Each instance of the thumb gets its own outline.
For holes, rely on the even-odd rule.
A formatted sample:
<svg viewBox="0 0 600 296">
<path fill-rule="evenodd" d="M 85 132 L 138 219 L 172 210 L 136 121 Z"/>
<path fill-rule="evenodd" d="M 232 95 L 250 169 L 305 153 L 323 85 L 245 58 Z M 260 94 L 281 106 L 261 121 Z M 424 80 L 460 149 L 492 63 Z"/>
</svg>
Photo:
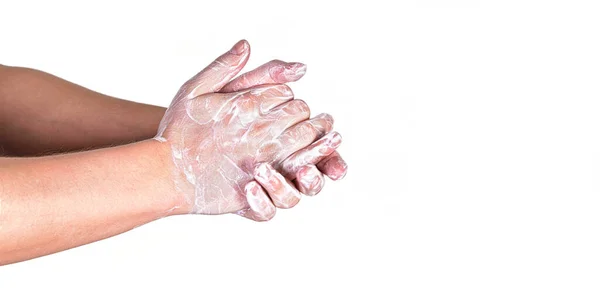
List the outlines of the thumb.
<svg viewBox="0 0 600 296">
<path fill-rule="evenodd" d="M 227 52 L 223 54 L 200 72 L 186 82 L 182 87 L 176 97 L 181 99 L 184 98 L 190 99 L 203 94 L 210 93 L 218 91 L 242 70 L 248 60 L 250 53 L 250 46 L 246 40 L 240 40 Z"/>
</svg>

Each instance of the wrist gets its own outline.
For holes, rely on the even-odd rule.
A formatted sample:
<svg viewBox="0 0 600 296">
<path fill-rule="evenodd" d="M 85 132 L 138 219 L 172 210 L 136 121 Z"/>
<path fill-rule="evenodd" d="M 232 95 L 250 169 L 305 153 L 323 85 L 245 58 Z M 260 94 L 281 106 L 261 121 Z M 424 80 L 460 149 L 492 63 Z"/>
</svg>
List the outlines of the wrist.
<svg viewBox="0 0 600 296">
<path fill-rule="evenodd" d="M 136 148 L 137 161 L 147 177 L 139 186 L 141 191 L 147 192 L 148 198 L 152 200 L 152 212 L 158 218 L 172 215 L 188 213 L 183 196 L 176 186 L 173 180 L 174 178 L 175 167 L 172 158 L 171 149 L 169 144 L 165 142 L 161 142 L 153 139 L 151 139 L 131 144 Z"/>
<path fill-rule="evenodd" d="M 166 216 L 172 215 L 187 214 L 191 212 L 191 205 L 177 184 L 175 180 L 182 178 L 174 163 L 171 145 L 167 142 L 150 139 L 139 143 L 144 146 L 145 154 L 149 155 L 153 164 L 152 165 L 153 177 L 151 183 L 147 185 L 156 189 L 158 194 L 164 197 L 164 203 L 157 209 L 159 215 Z"/>
</svg>

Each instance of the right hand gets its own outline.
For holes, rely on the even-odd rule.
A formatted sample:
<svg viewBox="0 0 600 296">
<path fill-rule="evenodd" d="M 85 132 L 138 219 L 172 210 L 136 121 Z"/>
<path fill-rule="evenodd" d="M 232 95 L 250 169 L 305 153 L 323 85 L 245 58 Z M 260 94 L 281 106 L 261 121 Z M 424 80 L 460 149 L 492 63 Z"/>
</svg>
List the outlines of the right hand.
<svg viewBox="0 0 600 296">
<path fill-rule="evenodd" d="M 303 192 L 322 187 L 322 175 L 314 165 L 323 161 L 322 168 L 330 167 L 332 156 L 340 158 L 338 162 L 344 164 L 340 157 L 333 154 L 341 140 L 339 134 L 333 133 L 323 136 L 331 131 L 333 120 L 330 115 L 322 115 L 309 120 L 309 108 L 303 101 L 293 99 L 292 90 L 281 84 L 265 85 L 249 89 L 244 88 L 256 83 L 298 79 L 298 75 L 273 75 L 281 62 L 274 61 L 245 74 L 225 85 L 244 66 L 249 54 L 249 47 L 243 40 L 231 50 L 182 86 L 163 118 L 156 138 L 169 144 L 176 169 L 174 175 L 175 183 L 184 198 L 183 207 L 194 213 L 209 214 L 236 213 L 255 220 L 267 220 L 273 217 L 276 206 L 284 208 L 292 207 L 300 200 L 300 193 L 289 180 L 299 176 L 298 180 L 310 180 L 297 183 Z M 232 91 L 242 89 L 246 90 L 227 93 L 211 93 L 220 89 Z M 274 166 L 282 170 L 283 175 L 274 170 Z M 255 77 L 265 77 L 267 72 L 269 79 Z M 312 141 L 322 137 L 317 143 Z"/>
</svg>

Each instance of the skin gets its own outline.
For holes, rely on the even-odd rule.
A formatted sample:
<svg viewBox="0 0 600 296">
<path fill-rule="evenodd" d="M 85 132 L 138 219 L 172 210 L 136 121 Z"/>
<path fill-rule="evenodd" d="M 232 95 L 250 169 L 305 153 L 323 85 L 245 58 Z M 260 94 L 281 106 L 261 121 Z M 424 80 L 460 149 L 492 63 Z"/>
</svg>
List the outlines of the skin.
<svg viewBox="0 0 600 296">
<path fill-rule="evenodd" d="M 298 200 L 290 200 L 298 190 L 282 175 L 295 176 L 303 166 L 310 165 L 318 172 L 313 164 L 332 153 L 342 141 L 339 134 L 334 132 L 311 144 L 314 139 L 296 138 L 307 147 L 291 155 L 281 154 L 286 152 L 280 138 L 289 138 L 288 130 L 299 123 L 308 122 L 310 112 L 306 103 L 300 100 L 294 100 L 292 90 L 287 86 L 278 84 L 261 86 L 240 92 L 219 94 L 211 93 L 189 99 L 185 96 L 177 97 L 167 112 L 161 126 L 161 131 L 157 137 L 159 141 L 170 144 L 173 152 L 173 159 L 177 168 L 173 178 L 177 187 L 188 202 L 193 213 L 208 214 L 236 213 L 258 221 L 269 220 L 274 214 L 274 205 L 256 210 L 252 201 L 244 198 L 246 191 L 251 190 L 251 198 L 259 198 L 255 184 L 250 188 L 244 186 L 249 183 L 254 183 L 256 178 L 270 185 L 274 184 L 267 179 L 280 180 L 276 185 L 264 188 L 270 197 L 283 205 L 295 205 Z M 281 176 L 272 166 L 281 167 Z M 275 155 L 284 158 L 280 165 Z M 262 195 L 267 203 L 268 198 Z"/>
<path fill-rule="evenodd" d="M 162 217 L 178 205 L 177 197 L 172 193 L 176 192 L 169 181 L 171 166 L 168 148 L 156 141 L 148 140 L 128 145 L 82 152 L 34 158 L 14 158 L 4 162 L 0 174 L 0 247 L 0 265 L 26 260 L 64 250 L 113 236 Z"/>
<path fill-rule="evenodd" d="M 160 121 L 164 114 L 164 108 L 122 100 L 95 92 L 49 74 L 37 70 L 17 67 L 0 66 L 0 103 L 3 107 L 0 111 L 0 154 L 17 157 L 46 155 L 55 153 L 68 152 L 119 145 L 149 139 L 155 135 Z M 52 113 L 47 110 L 57 110 Z"/>
<path fill-rule="evenodd" d="M 165 113 L 166 108 L 123 100 L 98 93 L 44 72 L 32 69 L 0 65 L 0 102 L 5 108 L 0 108 L 0 156 L 37 156 L 101 148 L 125 144 L 152 138 L 156 133 L 159 123 Z M 300 63 L 287 63 L 275 59 L 227 83 L 219 92 L 234 92 L 261 84 L 286 83 L 299 80 L 305 74 L 306 66 Z M 327 166 L 319 165 L 320 171 L 334 181 L 344 177 L 347 167 L 342 158 L 338 157 Z M 309 138 L 321 138 L 323 127 L 307 125 L 297 127 L 297 132 Z M 311 121 L 316 125 L 333 125 L 333 118 L 324 114 L 328 119 Z M 300 149 L 290 141 L 291 150 Z M 61 110 L 61 112 L 47 112 L 47 110 Z M 312 187 L 310 191 L 321 190 Z"/>
<path fill-rule="evenodd" d="M 322 115 L 310 120 L 310 110 L 304 101 L 294 99 L 292 90 L 285 84 L 266 84 L 245 90 L 243 85 L 266 82 L 252 80 L 244 74 L 230 84 L 231 90 L 244 89 L 236 92 L 212 93 L 225 87 L 229 80 L 241 71 L 250 53 L 248 44 L 241 40 L 229 51 L 184 84 L 172 102 L 161 123 L 156 139 L 171 146 L 176 167 L 173 177 L 176 187 L 187 202 L 189 209 L 192 213 L 207 214 L 235 213 L 257 221 L 270 220 L 274 215 L 276 206 L 288 208 L 298 203 L 300 194 L 290 180 L 294 179 L 303 166 L 310 165 L 321 175 L 314 165 L 334 151 L 341 142 L 341 137 L 336 132 L 329 134 L 333 123 L 330 115 Z M 272 74 L 267 69 L 274 68 L 268 64 L 255 70 L 260 73 L 269 73 L 268 77 L 280 77 L 285 71 Z M 297 182 L 302 186 L 322 186 L 322 182 Z M 297 72 L 295 78 L 304 73 L 304 66 L 291 68 Z M 295 150 L 300 150 L 302 154 L 295 155 Z M 313 142 L 323 134 L 327 134 L 317 141 Z M 311 191 L 302 187 L 301 191 Z M 280 173 L 274 167 L 281 168 Z M 267 186 L 262 187 L 259 181 Z M 330 139 L 338 139 L 334 143 Z"/>
<path fill-rule="evenodd" d="M 272 219 L 276 208 L 291 208 L 300 201 L 300 192 L 309 192 L 311 188 L 294 187 L 305 168 L 320 164 L 335 152 L 314 159 L 315 163 L 302 163 L 308 149 L 318 143 L 323 147 L 310 150 L 328 152 L 330 142 L 318 140 L 330 134 L 333 121 L 327 114 L 310 119 L 306 104 L 294 99 L 288 87 L 279 83 L 300 79 L 304 70 L 301 64 L 275 61 L 232 80 L 249 58 L 249 46 L 242 40 L 230 51 L 183 85 L 167 112 L 160 108 L 106 97 L 42 72 L 18 68 L 19 79 L 7 74 L 7 68 L 2 66 L 0 98 L 6 107 L 0 110 L 2 149 L 7 155 L 37 155 L 49 152 L 78 150 L 93 147 L 109 146 L 124 142 L 139 141 L 132 144 L 80 152 L 39 157 L 0 157 L 0 240 L 0 265 L 30 259 L 107 238 L 168 215 L 195 213 L 216 214 L 232 212 L 257 221 Z M 174 156 L 190 147 L 225 147 L 226 138 L 241 131 L 237 125 L 226 126 L 225 121 L 253 123 L 256 138 L 232 149 L 223 151 L 244 174 L 233 188 L 212 180 L 192 184 L 193 195 L 189 195 L 190 186 L 180 164 Z M 234 205 L 200 212 L 196 198 L 197 185 L 212 188 L 219 183 L 229 194 L 219 195 L 217 202 Z M 206 157 L 207 150 L 191 149 L 206 160 L 196 171 L 196 180 L 202 180 L 201 175 L 216 176 L 215 163 L 222 165 L 222 158 L 215 162 Z M 159 115 L 163 118 L 157 135 L 152 139 L 140 141 L 159 126 L 152 121 Z M 291 143 L 296 136 L 295 151 L 264 143 Z M 150 127 L 139 128 L 140 119 L 130 120 L 138 110 Z M 236 105 L 241 112 L 214 112 L 219 105 L 219 110 L 233 110 L 220 107 Z M 209 141 L 206 133 L 210 130 L 220 141 Z M 21 80 L 31 77 L 36 84 L 21 85 Z M 61 112 L 42 112 L 60 106 Z M 256 106 L 268 106 L 263 112 L 256 112 Z M 203 132 L 192 136 L 186 135 L 190 130 Z M 245 161 L 252 152 L 256 156 L 251 162 Z M 93 115 L 104 113 L 110 118 L 100 118 Z M 198 123 L 212 115 L 204 126 Z M 312 182 L 306 186 L 323 186 Z M 213 93 L 223 89 L 231 92 Z M 309 136 L 298 132 L 305 129 Z M 276 127 L 280 133 L 270 133 Z M 20 96 L 32 101 L 19 100 Z M 120 117 L 112 122 L 111 116 Z"/>
</svg>

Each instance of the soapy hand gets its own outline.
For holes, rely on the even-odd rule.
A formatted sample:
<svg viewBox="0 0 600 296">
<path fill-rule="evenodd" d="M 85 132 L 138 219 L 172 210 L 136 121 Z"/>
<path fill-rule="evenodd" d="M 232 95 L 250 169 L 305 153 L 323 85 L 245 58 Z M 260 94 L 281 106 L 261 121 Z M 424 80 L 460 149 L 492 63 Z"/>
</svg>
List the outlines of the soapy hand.
<svg viewBox="0 0 600 296">
<path fill-rule="evenodd" d="M 335 150 L 341 143 L 341 136 L 332 130 L 333 118 L 325 113 L 310 119 L 310 111 L 305 102 L 295 99 L 290 88 L 282 83 L 298 80 L 305 73 L 305 66 L 299 63 L 270 62 L 231 81 L 246 63 L 250 51 L 247 42 L 241 40 L 230 50 L 183 85 L 168 109 L 160 125 L 156 139 L 166 143 L 170 147 L 175 168 L 173 174 L 174 182 L 182 197 L 183 204 L 191 213 L 210 214 L 235 213 L 257 221 L 269 220 L 274 216 L 276 207 L 289 208 L 297 204 L 301 197 L 300 192 L 309 195 L 318 194 L 324 183 L 323 172 L 334 180 L 343 177 L 346 171 L 346 164 Z"/>
</svg>

